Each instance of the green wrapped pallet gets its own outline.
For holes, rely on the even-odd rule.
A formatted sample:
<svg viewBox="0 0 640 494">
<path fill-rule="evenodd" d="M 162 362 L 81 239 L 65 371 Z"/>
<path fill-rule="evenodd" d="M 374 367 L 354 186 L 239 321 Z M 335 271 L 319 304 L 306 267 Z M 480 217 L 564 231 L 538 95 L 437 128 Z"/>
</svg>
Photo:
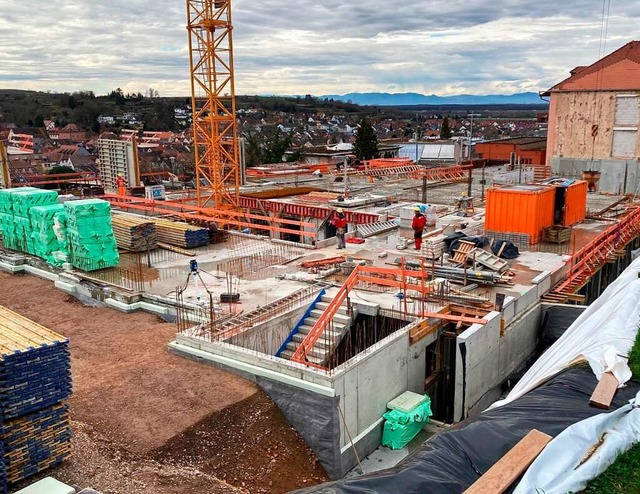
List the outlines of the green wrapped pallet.
<svg viewBox="0 0 640 494">
<path fill-rule="evenodd" d="M 57 204 L 58 200 L 58 195 L 56 191 L 39 189 L 35 189 L 33 190 L 25 190 L 17 192 L 11 195 L 12 203 L 12 210 L 14 214 L 19 216 L 28 217 L 31 207 Z"/>
<path fill-rule="evenodd" d="M 0 189 L 0 212 L 6 214 L 11 214 L 13 205 L 11 196 L 16 193 L 21 192 L 32 190 L 38 190 L 32 187 L 18 187 L 14 188 Z"/>
<path fill-rule="evenodd" d="M 110 207 L 110 203 L 106 201 L 98 199 L 84 199 L 86 200 L 71 201 L 65 202 L 64 205 L 70 219 L 86 218 L 92 219 L 99 216 L 110 216 L 111 209 Z"/>
<path fill-rule="evenodd" d="M 96 199 L 72 201 L 64 203 L 66 215 L 66 232 L 68 240 L 68 256 L 73 266 L 86 271 L 92 271 L 117 266 L 119 262 L 119 256 L 111 222 L 110 205 L 107 201 Z"/>
<path fill-rule="evenodd" d="M 403 448 L 417 435 L 432 415 L 430 404 L 430 400 L 427 395 L 425 401 L 408 412 L 404 412 L 397 410 L 393 410 L 386 412 L 383 416 L 385 420 L 383 431 L 382 445 L 394 450 Z"/>
<path fill-rule="evenodd" d="M 49 205 L 32 207 L 29 212 L 32 228 L 37 229 L 47 229 L 53 226 L 54 218 L 57 213 L 64 212 L 64 206 L 61 204 L 53 204 Z"/>
</svg>

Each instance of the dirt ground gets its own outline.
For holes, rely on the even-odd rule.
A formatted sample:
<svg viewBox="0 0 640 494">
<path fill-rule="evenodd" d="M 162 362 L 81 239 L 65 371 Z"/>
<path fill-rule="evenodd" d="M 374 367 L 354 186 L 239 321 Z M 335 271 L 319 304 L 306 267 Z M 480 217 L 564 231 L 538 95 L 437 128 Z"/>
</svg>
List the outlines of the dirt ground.
<svg viewBox="0 0 640 494">
<path fill-rule="evenodd" d="M 147 313 L 123 314 L 112 309 L 87 307 L 54 287 L 52 283 L 32 276 L 0 273 L 0 304 L 22 314 L 70 339 L 74 393 L 71 399 L 71 409 L 74 426 L 74 457 L 49 473 L 68 483 L 94 488 L 107 494 L 151 493 L 164 494 L 183 494 L 197 492 L 221 492 L 280 493 L 326 480 L 326 475 L 302 440 L 289 425 L 275 405 L 252 383 L 219 370 L 169 354 L 166 346 L 176 328 Z"/>
</svg>

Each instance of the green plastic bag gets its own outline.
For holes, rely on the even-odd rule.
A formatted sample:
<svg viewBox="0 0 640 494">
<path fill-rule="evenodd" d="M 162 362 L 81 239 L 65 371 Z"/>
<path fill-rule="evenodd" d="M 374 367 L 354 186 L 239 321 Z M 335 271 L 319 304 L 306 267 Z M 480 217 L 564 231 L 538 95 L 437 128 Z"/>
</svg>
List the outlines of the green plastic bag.
<svg viewBox="0 0 640 494">
<path fill-rule="evenodd" d="M 385 420 L 383 431 L 382 445 L 395 450 L 404 448 L 420 431 L 432 415 L 429 396 L 424 402 L 408 412 L 404 412 L 397 410 L 393 410 L 386 412 L 383 416 Z"/>
</svg>

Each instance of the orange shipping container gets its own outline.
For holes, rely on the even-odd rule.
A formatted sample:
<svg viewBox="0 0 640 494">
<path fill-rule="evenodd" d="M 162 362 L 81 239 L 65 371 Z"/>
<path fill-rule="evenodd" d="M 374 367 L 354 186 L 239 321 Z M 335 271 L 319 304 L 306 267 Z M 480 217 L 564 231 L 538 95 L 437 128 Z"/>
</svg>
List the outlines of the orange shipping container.
<svg viewBox="0 0 640 494">
<path fill-rule="evenodd" d="M 529 235 L 531 245 L 540 241 L 543 229 L 554 225 L 555 187 L 551 186 L 527 185 L 515 185 L 489 189 L 486 198 L 485 228 L 487 232 L 515 233 Z"/>
<path fill-rule="evenodd" d="M 556 208 L 560 207 L 563 208 L 561 225 L 568 227 L 585 220 L 586 216 L 588 183 L 585 181 L 577 181 L 566 187 L 559 186 L 557 191 Z M 560 189 L 565 189 L 565 193 Z"/>
</svg>

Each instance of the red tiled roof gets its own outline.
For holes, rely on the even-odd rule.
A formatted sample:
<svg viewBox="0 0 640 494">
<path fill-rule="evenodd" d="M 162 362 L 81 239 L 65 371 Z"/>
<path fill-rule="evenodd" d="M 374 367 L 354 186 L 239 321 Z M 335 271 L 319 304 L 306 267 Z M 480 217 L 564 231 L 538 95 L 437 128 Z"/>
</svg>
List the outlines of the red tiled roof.
<svg viewBox="0 0 640 494">
<path fill-rule="evenodd" d="M 548 90 L 545 94 L 560 91 L 619 90 L 640 90 L 640 41 L 631 41 L 617 50 L 589 66 L 579 66 L 571 71 L 571 76 Z"/>
</svg>

